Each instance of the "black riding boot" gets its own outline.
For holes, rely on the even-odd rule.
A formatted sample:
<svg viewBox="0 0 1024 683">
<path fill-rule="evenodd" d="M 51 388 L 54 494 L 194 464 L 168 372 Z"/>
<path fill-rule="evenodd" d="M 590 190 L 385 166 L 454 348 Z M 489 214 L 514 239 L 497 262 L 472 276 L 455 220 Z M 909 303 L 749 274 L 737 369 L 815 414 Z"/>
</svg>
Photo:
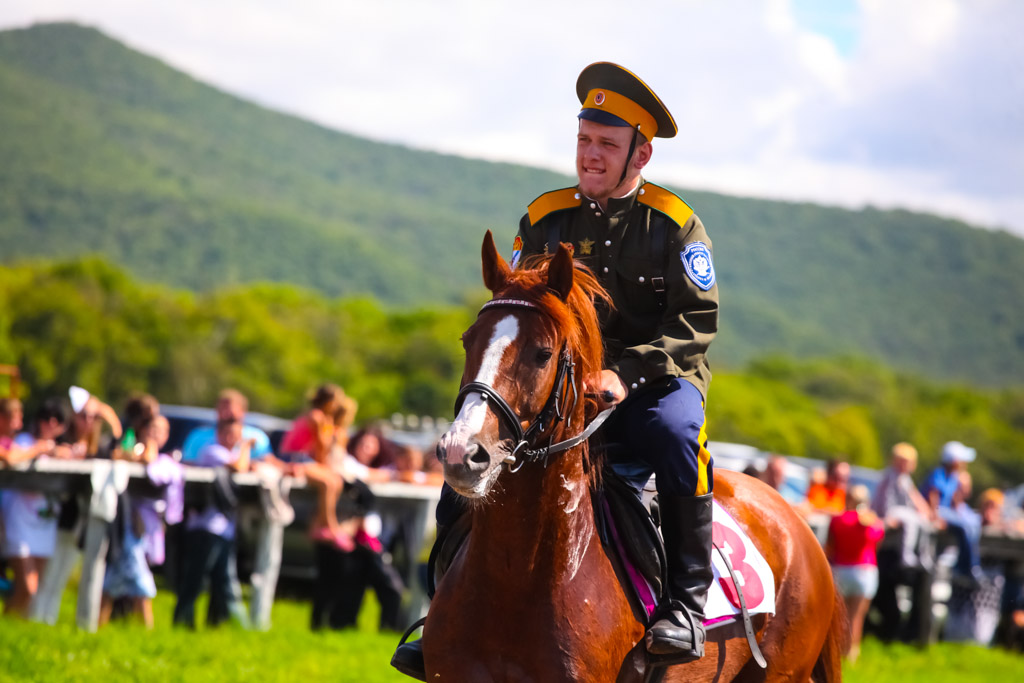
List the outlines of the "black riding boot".
<svg viewBox="0 0 1024 683">
<path fill-rule="evenodd" d="M 713 579 L 711 564 L 712 538 L 712 494 L 700 496 L 659 496 L 661 523 L 668 567 L 668 603 L 661 605 L 655 615 L 657 619 L 647 632 L 645 638 L 647 650 L 657 662 L 674 663 L 695 660 L 704 656 L 705 632 L 703 621 L 708 589 Z"/>
</svg>

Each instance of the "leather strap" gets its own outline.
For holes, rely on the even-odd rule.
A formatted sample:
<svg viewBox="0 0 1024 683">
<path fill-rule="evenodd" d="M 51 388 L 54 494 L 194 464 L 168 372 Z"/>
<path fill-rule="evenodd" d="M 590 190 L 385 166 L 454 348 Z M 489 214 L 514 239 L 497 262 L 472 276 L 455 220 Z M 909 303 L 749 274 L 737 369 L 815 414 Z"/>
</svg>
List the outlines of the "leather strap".
<svg viewBox="0 0 1024 683">
<path fill-rule="evenodd" d="M 653 268 L 651 282 L 659 309 L 665 309 L 667 301 L 667 294 L 665 284 L 666 227 L 664 221 L 660 219 L 651 222 L 651 208 L 646 206 L 644 216 L 651 242 L 652 264 Z"/>
<path fill-rule="evenodd" d="M 745 633 L 747 641 L 754 659 L 762 669 L 766 669 L 767 665 L 766 661 L 758 645 L 755 632 L 753 628 L 751 618 L 745 602 L 744 592 L 741 583 L 732 566 L 728 556 L 718 545 L 713 543 L 713 545 L 723 559 L 731 577 L 739 598 L 741 614 Z"/>
</svg>

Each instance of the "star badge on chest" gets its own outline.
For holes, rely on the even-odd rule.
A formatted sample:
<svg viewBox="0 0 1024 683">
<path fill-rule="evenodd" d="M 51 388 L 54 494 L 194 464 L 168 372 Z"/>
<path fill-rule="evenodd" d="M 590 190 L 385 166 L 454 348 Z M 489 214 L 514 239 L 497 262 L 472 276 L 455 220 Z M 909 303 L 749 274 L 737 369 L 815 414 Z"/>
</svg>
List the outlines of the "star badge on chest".
<svg viewBox="0 0 1024 683">
<path fill-rule="evenodd" d="M 579 242 L 579 249 L 581 255 L 592 255 L 592 248 L 595 243 L 593 240 L 588 239 L 584 239 Z"/>
</svg>

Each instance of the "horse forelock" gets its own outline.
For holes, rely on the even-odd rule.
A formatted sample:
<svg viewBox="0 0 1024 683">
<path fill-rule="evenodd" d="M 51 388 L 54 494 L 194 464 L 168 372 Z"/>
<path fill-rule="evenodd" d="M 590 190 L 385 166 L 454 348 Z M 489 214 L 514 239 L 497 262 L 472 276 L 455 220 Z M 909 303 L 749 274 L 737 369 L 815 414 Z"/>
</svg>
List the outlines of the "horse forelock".
<svg viewBox="0 0 1024 683">
<path fill-rule="evenodd" d="M 603 344 L 598 316 L 595 304 L 599 302 L 608 307 L 612 306 L 610 297 L 589 268 L 578 262 L 574 262 L 573 286 L 566 300 L 562 300 L 547 284 L 547 272 L 552 258 L 546 255 L 528 258 L 520 267 L 511 272 L 502 290 L 495 293 L 495 298 L 512 298 L 525 300 L 535 304 L 550 321 L 556 333 L 562 337 L 575 363 L 577 390 L 582 397 L 582 380 L 599 372 L 603 366 Z M 580 401 L 580 410 L 584 410 L 588 420 L 597 414 L 597 405 L 591 398 Z M 592 476 L 599 475 L 600 467 L 590 467 Z"/>
<path fill-rule="evenodd" d="M 526 260 L 524 266 L 511 272 L 505 287 L 495 297 L 521 298 L 537 305 L 544 314 L 550 318 L 558 334 L 562 336 L 577 365 L 577 375 L 585 377 L 599 371 L 603 361 L 603 346 L 595 303 L 601 301 L 610 306 L 610 297 L 589 269 L 579 262 L 574 262 L 574 283 L 567 300 L 563 300 L 547 286 L 547 271 L 551 261 L 550 256 L 537 256 Z"/>
</svg>

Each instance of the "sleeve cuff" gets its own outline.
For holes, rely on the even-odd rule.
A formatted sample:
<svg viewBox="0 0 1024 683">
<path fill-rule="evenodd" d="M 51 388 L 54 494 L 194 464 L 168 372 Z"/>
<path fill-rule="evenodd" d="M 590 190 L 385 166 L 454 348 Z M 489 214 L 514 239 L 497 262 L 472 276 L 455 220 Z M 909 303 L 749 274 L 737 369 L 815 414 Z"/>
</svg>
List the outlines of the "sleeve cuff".
<svg viewBox="0 0 1024 683">
<path fill-rule="evenodd" d="M 630 393 L 632 393 L 643 387 L 649 380 L 645 375 L 642 363 L 638 360 L 634 359 L 625 358 L 616 363 L 612 364 L 609 369 L 616 373 L 626 386 Z"/>
</svg>

